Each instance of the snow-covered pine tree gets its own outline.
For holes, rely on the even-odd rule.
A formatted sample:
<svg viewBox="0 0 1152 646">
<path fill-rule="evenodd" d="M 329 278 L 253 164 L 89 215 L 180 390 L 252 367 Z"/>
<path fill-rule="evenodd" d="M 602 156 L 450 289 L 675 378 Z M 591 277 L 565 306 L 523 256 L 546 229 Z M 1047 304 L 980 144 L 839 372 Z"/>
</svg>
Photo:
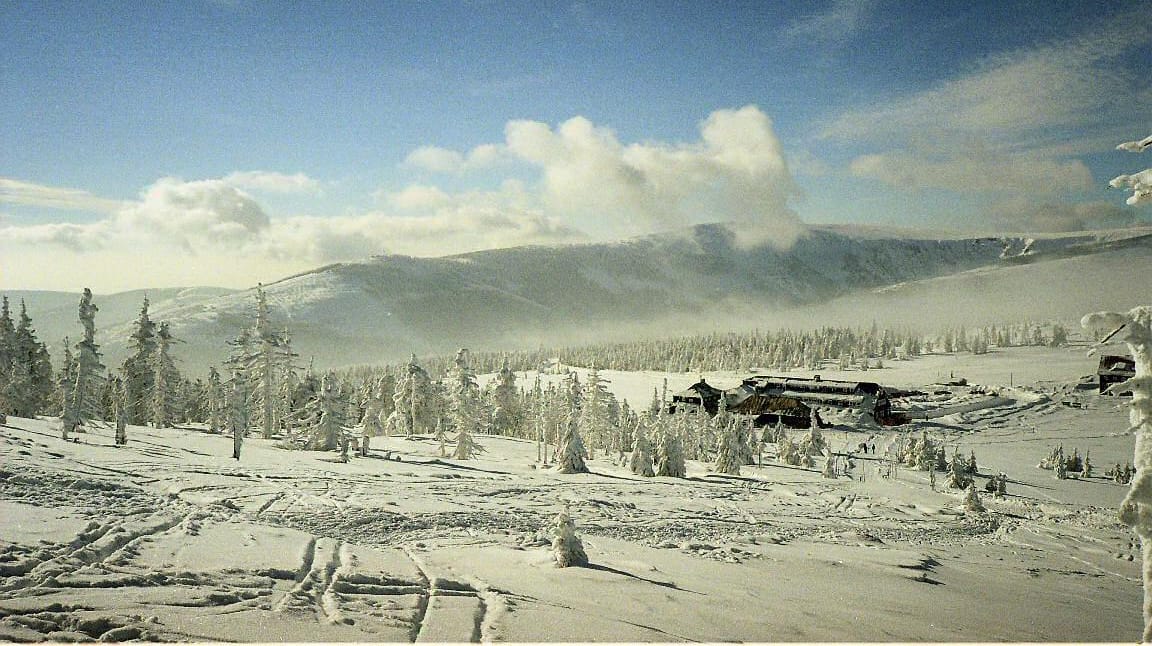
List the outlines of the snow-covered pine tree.
<svg viewBox="0 0 1152 646">
<path fill-rule="evenodd" d="M 256 289 L 256 315 L 250 336 L 250 353 L 245 360 L 253 409 L 256 413 L 262 436 L 266 439 L 272 438 L 280 427 L 280 422 L 285 413 L 281 391 L 281 385 L 288 373 L 294 370 L 293 362 L 298 355 L 292 351 L 288 331 L 278 332 L 272 324 L 267 297 L 259 283 Z"/>
<path fill-rule="evenodd" d="M 305 407 L 304 417 L 300 422 L 307 439 L 306 446 L 309 450 L 330 451 L 338 449 L 347 427 L 347 403 L 334 372 L 330 371 L 322 379 L 321 386 L 316 398 Z"/>
<path fill-rule="evenodd" d="M 593 365 L 589 371 L 581 393 L 578 422 L 578 431 L 587 443 L 589 458 L 595 459 L 595 448 L 599 446 L 603 450 L 610 450 L 609 440 L 612 430 L 611 411 L 614 401 L 613 395 L 607 390 L 605 380 L 601 378 L 598 369 Z"/>
<path fill-rule="evenodd" d="M 153 354 L 148 366 L 153 381 L 150 396 L 149 420 L 155 428 L 166 428 L 173 425 L 175 412 L 179 404 L 177 400 L 179 383 L 181 379 L 171 352 L 171 347 L 175 340 L 171 333 L 167 322 L 160 322 L 155 333 Z"/>
<path fill-rule="evenodd" d="M 11 315 L 9 300 L 7 296 L 1 296 L 0 301 L 0 414 L 4 414 L 7 408 L 4 398 L 6 387 L 12 377 L 13 367 L 15 356 L 15 327 Z"/>
<path fill-rule="evenodd" d="M 149 317 L 149 300 L 146 295 L 129 341 L 130 353 L 121 366 L 121 370 L 128 395 L 128 413 L 129 423 L 141 424 L 150 419 L 150 408 L 153 377 L 150 365 L 155 352 L 155 341 L 156 325 Z"/>
<path fill-rule="evenodd" d="M 967 489 L 964 504 L 965 511 L 972 513 L 983 513 L 985 509 L 978 493 L 974 482 L 971 482 Z"/>
<path fill-rule="evenodd" d="M 468 363 L 468 349 L 461 348 L 458 352 L 448 380 L 449 420 L 452 428 L 456 434 L 456 444 L 452 456 L 457 459 L 469 459 L 482 450 L 475 440 L 475 435 L 483 431 L 485 424 L 485 418 L 481 404 L 480 394 L 474 373 Z"/>
<path fill-rule="evenodd" d="M 63 437 L 66 441 L 70 433 L 102 416 L 101 405 L 101 396 L 103 385 L 101 373 L 104 367 L 100 360 L 99 346 L 95 342 L 95 315 L 99 308 L 92 302 L 93 295 L 90 289 L 85 288 L 78 307 L 78 318 L 85 331 L 82 340 L 76 344 L 76 359 L 72 386 L 69 394 L 63 403 L 64 407 L 61 420 Z"/>
<path fill-rule="evenodd" d="M 15 416 L 32 418 L 44 412 L 55 390 L 52 367 L 46 346 L 38 340 L 24 301 L 21 299 L 20 312 L 13 335 L 12 369 L 0 399 L 4 404 L 6 414 Z"/>
<path fill-rule="evenodd" d="M 740 475 L 742 466 L 747 462 L 747 443 L 743 425 L 738 423 L 728 415 L 717 448 L 717 456 L 714 469 L 717 473 L 733 475 Z"/>
<path fill-rule="evenodd" d="M 836 461 L 835 456 L 829 456 L 825 461 L 823 470 L 822 471 L 822 477 L 832 479 L 836 478 L 835 460 Z"/>
<path fill-rule="evenodd" d="M 233 458 L 239 461 L 243 440 L 248 431 L 249 423 L 247 380 L 242 372 L 234 369 L 230 383 L 230 389 L 227 397 L 228 415 L 228 427 L 233 439 Z"/>
<path fill-rule="evenodd" d="M 75 380 L 76 361 L 72 349 L 71 338 L 66 336 L 63 340 L 63 354 L 60 368 L 56 375 L 55 384 L 54 400 L 52 403 L 54 411 L 58 412 L 62 419 L 72 399 L 72 390 Z"/>
<path fill-rule="evenodd" d="M 642 420 L 637 422 L 633 435 L 634 439 L 629 464 L 630 470 L 633 474 L 651 478 L 655 475 L 652 455 L 652 448 L 647 436 L 647 430 Z"/>
<path fill-rule="evenodd" d="M 655 446 L 656 476 L 686 478 L 686 467 L 682 441 L 678 430 L 673 424 L 665 424 L 656 438 Z"/>
<path fill-rule="evenodd" d="M 551 532 L 553 536 L 552 548 L 557 567 L 587 566 L 589 561 L 581 541 L 575 531 L 575 525 L 566 506 L 557 516 L 553 522 Z"/>
<path fill-rule="evenodd" d="M 206 389 L 207 423 L 211 433 L 220 433 L 224 427 L 225 417 L 227 413 L 227 403 L 220 375 L 215 366 L 210 366 Z"/>
<path fill-rule="evenodd" d="M 954 453 L 949 466 L 949 476 L 948 487 L 956 489 L 964 489 L 973 483 L 972 477 L 968 474 L 966 465 L 964 459 L 960 456 L 958 448 Z"/>
<path fill-rule="evenodd" d="M 808 433 L 803 436 L 798 444 L 798 450 L 801 455 L 816 456 L 822 456 L 828 448 L 825 440 L 822 435 L 814 416 L 812 424 L 810 425 Z"/>
<path fill-rule="evenodd" d="M 515 372 L 511 370 L 508 358 L 506 354 L 502 361 L 501 368 L 496 377 L 496 382 L 492 392 L 493 416 L 493 433 L 508 436 L 516 436 L 524 423 L 524 413 L 516 383 L 516 377 Z"/>
<path fill-rule="evenodd" d="M 126 387 L 122 378 L 113 376 L 112 381 L 113 392 L 112 401 L 112 409 L 115 426 L 115 444 L 119 446 L 126 445 L 127 441 L 127 435 L 126 430 L 128 418 L 127 406 L 128 402 Z"/>
<path fill-rule="evenodd" d="M 386 404 L 391 403 L 394 384 L 390 384 L 383 376 L 375 381 L 364 405 L 364 410 L 360 424 L 362 430 L 361 435 L 360 456 L 366 457 L 370 449 L 370 438 L 385 434 Z"/>
<path fill-rule="evenodd" d="M 437 418 L 431 380 L 428 374 L 417 362 L 417 357 L 413 354 L 397 379 L 393 395 L 394 409 L 386 426 L 390 432 L 401 432 L 407 437 L 434 430 Z"/>
<path fill-rule="evenodd" d="M 579 432 L 576 414 L 570 413 L 563 433 L 558 442 L 554 462 L 558 472 L 567 474 L 576 473 L 589 473 L 585 461 L 587 454 L 583 440 Z"/>
</svg>

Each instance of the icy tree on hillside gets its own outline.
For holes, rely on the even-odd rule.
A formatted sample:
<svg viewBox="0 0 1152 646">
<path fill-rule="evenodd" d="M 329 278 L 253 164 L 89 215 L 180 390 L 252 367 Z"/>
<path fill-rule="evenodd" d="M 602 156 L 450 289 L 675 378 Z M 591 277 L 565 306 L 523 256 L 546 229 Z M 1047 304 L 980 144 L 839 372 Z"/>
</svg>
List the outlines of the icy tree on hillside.
<svg viewBox="0 0 1152 646">
<path fill-rule="evenodd" d="M 228 415 L 228 426 L 233 439 L 233 458 L 239 460 L 244 437 L 247 433 L 249 425 L 248 400 L 247 384 L 242 373 L 234 370 L 230 384 L 230 388 L 227 399 Z"/>
<path fill-rule="evenodd" d="M 575 415 L 570 414 L 563 434 L 558 443 L 554 460 L 557 470 L 561 473 L 588 473 L 589 471 L 585 463 L 586 452 L 583 441 L 579 432 Z"/>
<path fill-rule="evenodd" d="M 967 470 L 967 465 L 957 449 L 954 454 L 949 466 L 949 476 L 948 487 L 956 489 L 966 489 L 973 481 Z"/>
<path fill-rule="evenodd" d="M 746 427 L 742 424 L 728 416 L 730 418 L 726 424 L 718 443 L 716 461 L 713 469 L 718 473 L 733 475 L 740 475 L 742 466 L 748 463 L 749 448 Z"/>
<path fill-rule="evenodd" d="M 557 567 L 587 566 L 589 562 L 581 541 L 575 532 L 575 526 L 567 507 L 556 516 L 552 526 L 552 547 Z"/>
<path fill-rule="evenodd" d="M 629 462 L 630 471 L 634 474 L 646 477 L 652 477 L 655 475 L 652 455 L 652 448 L 646 436 L 646 431 L 644 427 L 643 422 L 639 422 L 634 433 L 634 439 L 631 456 Z"/>
<path fill-rule="evenodd" d="M 458 351 L 454 365 L 449 376 L 449 416 L 452 428 L 456 433 L 456 446 L 452 457 L 458 459 L 468 459 L 481 450 L 475 441 L 474 436 L 483 431 L 485 424 L 485 415 L 481 404 L 479 388 L 476 382 L 475 376 L 468 363 L 468 350 L 463 348 Z"/>
<path fill-rule="evenodd" d="M 361 421 L 362 432 L 361 437 L 360 455 L 365 458 L 368 454 L 371 437 L 383 435 L 386 403 L 391 401 L 393 386 L 389 384 L 385 377 L 380 377 L 376 382 L 365 404 L 365 408 Z"/>
<path fill-rule="evenodd" d="M 149 419 L 151 396 L 154 378 L 151 368 L 151 362 L 155 352 L 155 343 L 156 326 L 149 316 L 149 301 L 146 295 L 129 342 L 131 353 L 121 366 L 121 370 L 125 383 L 128 401 L 128 413 L 129 423 L 141 424 Z"/>
<path fill-rule="evenodd" d="M 824 454 L 827 449 L 827 443 L 823 437 L 814 417 L 808 433 L 803 436 L 798 444 L 798 450 L 801 455 L 816 456 L 820 456 Z"/>
<path fill-rule="evenodd" d="M 244 360 L 252 402 L 263 437 L 267 439 L 274 436 L 284 415 L 281 385 L 288 373 L 294 370 L 293 363 L 297 355 L 292 349 L 287 331 L 279 332 L 272 325 L 267 298 L 261 284 L 256 289 L 257 303 L 256 318 L 250 334 L 250 351 Z"/>
<path fill-rule="evenodd" d="M 605 380 L 601 378 L 597 369 L 594 365 L 589 372 L 581 394 L 578 421 L 578 429 L 582 437 L 587 439 L 590 459 L 595 457 L 595 447 L 599 446 L 602 450 L 610 450 L 610 437 L 614 430 L 612 419 L 613 395 L 607 391 Z"/>
<path fill-rule="evenodd" d="M 51 397 L 53 390 L 53 371 L 46 346 L 38 340 L 23 299 L 21 301 L 20 312 L 14 333 L 12 370 L 3 394 L 7 414 L 24 417 L 34 417 L 43 412 Z"/>
<path fill-rule="evenodd" d="M 155 337 L 155 347 L 149 366 L 153 380 L 150 398 L 150 421 L 155 428 L 164 428 L 172 426 L 177 405 L 178 388 L 180 376 L 171 353 L 171 346 L 175 339 L 171 334 L 167 322 L 160 322 Z"/>
<path fill-rule="evenodd" d="M 4 398 L 5 389 L 12 377 L 15 354 L 15 327 L 11 315 L 9 301 L 6 295 L 0 299 L 0 415 L 4 414 L 7 407 Z"/>
<path fill-rule="evenodd" d="M 100 361 L 99 347 L 95 342 L 95 315 L 99 308 L 93 304 L 91 289 L 85 288 L 79 305 L 78 318 L 84 329 L 84 336 L 76 346 L 77 353 L 72 386 L 68 395 L 63 403 L 64 408 L 61 421 L 63 439 L 67 440 L 70 432 L 100 416 L 102 383 L 100 373 L 105 368 Z"/>
<path fill-rule="evenodd" d="M 973 513 L 981 513 L 985 511 L 983 504 L 977 491 L 975 483 L 974 482 L 969 484 L 966 494 L 964 504 L 965 511 Z"/>
<path fill-rule="evenodd" d="M 1112 330 L 1108 337 L 1117 336 L 1128 345 L 1135 363 L 1135 376 L 1125 382 L 1113 385 L 1110 390 L 1117 392 L 1131 391 L 1130 430 L 1135 432 L 1134 464 L 1136 472 L 1126 496 L 1120 507 L 1120 519 L 1134 529 L 1140 538 L 1142 548 L 1144 593 L 1143 613 L 1145 624 L 1143 641 L 1152 641 L 1152 306 L 1140 306 L 1126 313 L 1102 312 L 1085 316 L 1081 323 L 1087 328 Z M 1130 204 L 1148 200 L 1150 179 L 1145 182 L 1142 195 L 1135 186 Z M 1152 171 L 1142 171 L 1150 175 Z"/>
<path fill-rule="evenodd" d="M 227 405 L 220 375 L 215 366 L 210 366 L 206 390 L 207 420 L 210 432 L 218 433 L 224 429 L 224 420 L 227 410 Z"/>
<path fill-rule="evenodd" d="M 127 407 L 128 401 L 126 387 L 122 379 L 117 376 L 111 380 L 113 385 L 112 406 L 112 413 L 115 425 L 115 445 L 126 445 L 127 441 L 126 431 L 128 415 Z"/>
<path fill-rule="evenodd" d="M 418 363 L 414 353 L 396 381 L 393 395 L 394 409 L 386 424 L 389 432 L 401 432 L 407 437 L 435 429 L 437 418 L 431 380 L 427 372 Z"/>
<path fill-rule="evenodd" d="M 320 390 L 315 399 L 305 406 L 304 415 L 300 422 L 306 438 L 306 447 L 311 450 L 330 451 L 339 449 L 347 425 L 347 402 L 337 381 L 336 375 L 330 371 L 322 378 Z"/>
<path fill-rule="evenodd" d="M 504 356 L 500 370 L 496 378 L 496 384 L 492 392 L 493 408 L 493 432 L 502 435 L 516 435 L 523 424 L 524 416 L 517 387 L 515 373 L 510 369 L 508 357 Z"/>
<path fill-rule="evenodd" d="M 671 425 L 664 425 L 661 433 L 657 436 L 655 447 L 656 475 L 682 478 L 686 477 L 686 467 L 682 441 L 678 430 Z"/>
</svg>

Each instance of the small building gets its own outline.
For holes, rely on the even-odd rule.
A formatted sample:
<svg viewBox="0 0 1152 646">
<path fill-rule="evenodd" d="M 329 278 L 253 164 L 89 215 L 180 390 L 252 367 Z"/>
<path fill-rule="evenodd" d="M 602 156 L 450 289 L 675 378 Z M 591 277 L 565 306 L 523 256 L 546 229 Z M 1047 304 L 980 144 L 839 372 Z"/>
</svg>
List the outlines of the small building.
<svg viewBox="0 0 1152 646">
<path fill-rule="evenodd" d="M 757 375 L 744 380 L 740 388 L 750 389 L 758 394 L 794 399 L 804 403 L 807 407 L 825 407 L 843 409 L 857 409 L 871 414 L 878 423 L 891 425 L 895 420 L 892 414 L 890 397 L 885 389 L 875 382 L 825 380 L 816 375 L 812 378 L 788 378 L 763 375 Z"/>
<path fill-rule="evenodd" d="M 719 410 L 719 405 L 724 391 L 708 384 L 702 377 L 698 382 L 690 386 L 686 390 L 672 394 L 672 403 L 669 409 L 670 413 L 694 411 L 702 407 L 710 415 L 716 415 Z"/>
<path fill-rule="evenodd" d="M 1117 355 L 1104 355 L 1099 358 L 1098 372 L 1099 392 L 1102 394 L 1114 384 L 1125 382 L 1135 376 L 1135 363 L 1132 357 Z M 1132 394 L 1129 390 L 1127 392 L 1118 394 Z"/>
<path fill-rule="evenodd" d="M 790 428 L 810 428 L 814 416 L 813 409 L 797 398 L 781 395 L 761 394 L 746 388 L 738 387 L 724 392 L 726 409 L 733 414 L 751 417 L 755 426 L 773 426 L 780 424 Z M 822 424 L 817 412 L 815 418 L 818 424 Z"/>
</svg>

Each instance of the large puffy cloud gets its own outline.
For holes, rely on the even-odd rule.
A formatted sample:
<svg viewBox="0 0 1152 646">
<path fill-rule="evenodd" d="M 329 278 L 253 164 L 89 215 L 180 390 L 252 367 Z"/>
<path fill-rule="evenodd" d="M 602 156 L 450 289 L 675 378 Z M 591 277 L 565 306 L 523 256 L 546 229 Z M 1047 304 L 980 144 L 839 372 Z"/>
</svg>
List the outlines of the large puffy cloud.
<svg viewBox="0 0 1152 646">
<path fill-rule="evenodd" d="M 235 247 L 253 239 L 269 227 L 270 220 L 260 205 L 250 196 L 224 180 L 204 180 L 188 182 L 173 178 L 164 178 L 150 186 L 142 193 L 140 201 L 117 213 L 116 222 L 120 228 L 137 233 L 147 232 L 151 235 L 192 250 L 208 245 L 220 244 Z"/>
<path fill-rule="evenodd" d="M 787 203 L 797 192 L 768 116 L 753 105 L 738 110 L 717 110 L 700 124 L 700 142 L 681 144 L 641 143 L 623 145 L 609 128 L 597 126 L 581 116 L 567 120 L 554 129 L 535 121 L 513 121 L 506 128 L 506 148 L 513 156 L 541 168 L 541 201 L 549 213 L 564 217 L 598 237 L 615 237 L 690 223 L 721 220 L 741 222 L 740 230 L 757 234 L 758 240 L 790 244 L 803 227 Z"/>
</svg>

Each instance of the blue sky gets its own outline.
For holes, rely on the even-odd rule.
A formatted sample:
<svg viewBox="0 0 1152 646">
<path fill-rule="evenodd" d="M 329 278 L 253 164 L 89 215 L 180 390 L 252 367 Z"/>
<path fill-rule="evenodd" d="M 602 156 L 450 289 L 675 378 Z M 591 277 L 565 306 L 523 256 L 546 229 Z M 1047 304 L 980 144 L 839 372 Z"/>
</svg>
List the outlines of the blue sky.
<svg viewBox="0 0 1152 646">
<path fill-rule="evenodd" d="M 1114 151 L 1115 144 L 1150 134 L 1152 14 L 1138 2 L 484 2 L 304 3 L 195 0 L 177 3 L 0 3 L 0 288 L 78 288 L 86 279 L 97 291 L 176 284 L 248 285 L 324 263 L 384 252 L 432 255 L 494 246 L 610 239 L 714 220 L 735 220 L 783 245 L 808 223 L 849 223 L 990 231 L 1046 231 L 1119 226 L 1149 220 L 1149 207 L 1128 207 L 1108 179 L 1149 166 L 1146 159 Z"/>
</svg>

